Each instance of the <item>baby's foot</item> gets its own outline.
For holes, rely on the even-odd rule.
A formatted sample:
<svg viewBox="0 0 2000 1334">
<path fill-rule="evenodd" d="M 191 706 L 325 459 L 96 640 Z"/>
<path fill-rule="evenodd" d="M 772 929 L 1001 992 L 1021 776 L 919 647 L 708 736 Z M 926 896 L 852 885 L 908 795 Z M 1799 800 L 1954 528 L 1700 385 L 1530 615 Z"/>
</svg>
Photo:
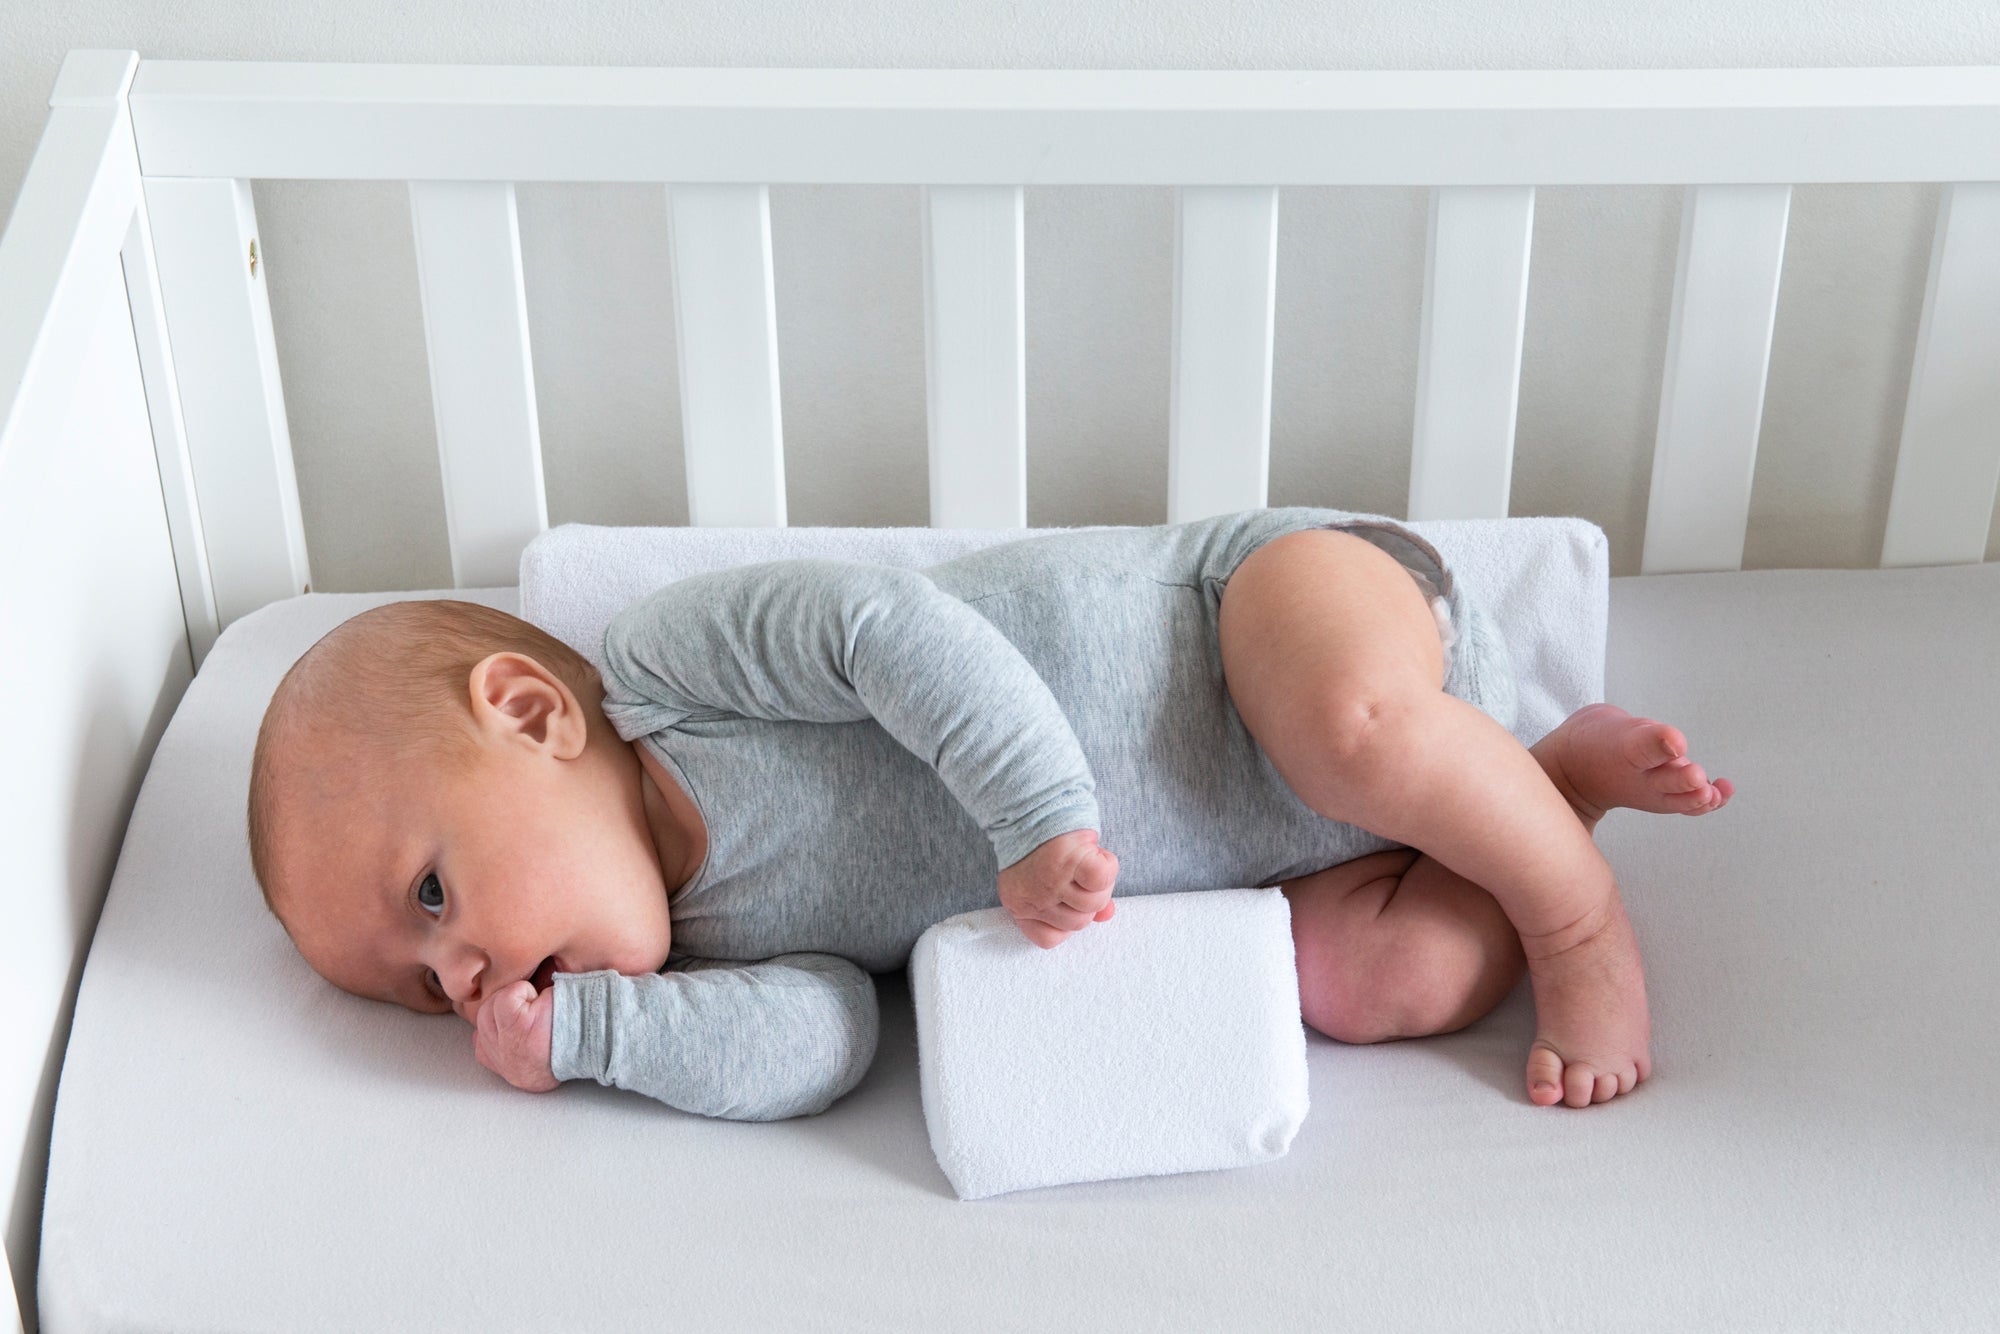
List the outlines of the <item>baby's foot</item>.
<svg viewBox="0 0 2000 1334">
<path fill-rule="evenodd" d="M 1526 1080 L 1531 1101 L 1545 1107 L 1560 1101 L 1579 1108 L 1626 1093 L 1650 1076 L 1650 1022 L 1640 952 L 1623 904 L 1614 891 L 1601 908 L 1582 921 L 1545 937 L 1523 938 L 1535 1003 L 1538 1030 L 1527 1061 Z"/>
<path fill-rule="evenodd" d="M 1650 1020 L 1639 948 L 1621 900 L 1614 891 L 1600 908 L 1581 921 L 1543 937 L 1523 938 L 1536 1003 L 1537 1033 L 1527 1062 L 1526 1079 L 1531 1102 L 1584 1107 L 1628 1092 L 1650 1075 Z M 1580 709 L 1531 750 L 1587 827 L 1592 829 L 1609 809 L 1624 807 L 1658 813 L 1706 814 L 1723 807 L 1735 791 L 1727 778 L 1710 783 L 1701 767 L 1687 757 L 1687 739 L 1676 727 L 1631 715 L 1615 705 L 1599 703 Z"/>
<path fill-rule="evenodd" d="M 1687 739 L 1676 727 L 1633 715 L 1611 703 L 1595 703 L 1578 710 L 1531 749 L 1588 827 L 1593 827 L 1609 809 L 1624 807 L 1657 813 L 1706 814 L 1725 806 L 1735 790 L 1729 779 L 1709 781 L 1702 767 L 1687 757 Z"/>
</svg>

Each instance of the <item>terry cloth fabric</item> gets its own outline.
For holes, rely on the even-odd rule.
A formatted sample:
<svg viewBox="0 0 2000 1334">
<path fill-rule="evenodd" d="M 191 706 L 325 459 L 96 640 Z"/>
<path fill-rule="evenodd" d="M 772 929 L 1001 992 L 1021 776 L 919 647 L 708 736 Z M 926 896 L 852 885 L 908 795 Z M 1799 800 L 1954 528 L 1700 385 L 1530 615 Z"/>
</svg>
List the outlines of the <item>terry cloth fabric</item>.
<svg viewBox="0 0 2000 1334">
<path fill-rule="evenodd" d="M 618 527 L 566 523 L 540 534 L 524 549 L 520 569 L 521 616 L 575 647 L 602 672 L 604 631 L 619 610 L 665 584 L 693 574 L 774 560 L 819 556 L 921 569 L 996 544 L 1045 533 L 1098 531 L 1106 527 L 981 529 L 808 527 Z M 1453 576 L 1473 584 L 1504 636 L 1520 694 L 1513 733 L 1530 746 L 1580 706 L 1603 699 L 1608 595 L 1608 542 L 1601 528 L 1584 518 L 1540 517 L 1415 521 L 1404 524 L 1435 546 Z"/>
<path fill-rule="evenodd" d="M 909 978 L 917 1030 L 921 1097 L 933 1152 L 962 1201 L 1057 1184 L 1248 1166 L 1285 1155 L 1309 1108 L 1306 1050 L 1287 900 L 1281 890 L 1243 888 L 1156 895 L 1121 901 L 1114 915 L 1047 951 L 1027 940 L 1005 908 L 981 909 L 941 921 L 922 934 L 910 957 Z"/>
</svg>

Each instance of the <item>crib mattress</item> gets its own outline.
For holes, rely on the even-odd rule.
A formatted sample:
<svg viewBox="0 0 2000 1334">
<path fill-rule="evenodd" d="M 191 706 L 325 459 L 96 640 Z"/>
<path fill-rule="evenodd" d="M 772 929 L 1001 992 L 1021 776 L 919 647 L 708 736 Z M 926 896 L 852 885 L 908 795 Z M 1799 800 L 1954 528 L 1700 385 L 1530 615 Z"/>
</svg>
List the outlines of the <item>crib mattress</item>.
<svg viewBox="0 0 2000 1334">
<path fill-rule="evenodd" d="M 262 707 L 286 666 L 327 627 L 389 596 L 301 596 L 237 621 L 222 637 L 166 731 L 140 796 L 83 978 L 56 1111 L 38 1287 L 46 1330 L 1038 1328 L 1959 1328 L 2000 1326 L 2000 908 L 1994 893 L 2000 805 L 2000 565 L 1889 571 L 1765 571 L 1614 579 L 1607 698 L 1685 729 L 1696 757 L 1739 788 L 1727 810 L 1696 819 L 1615 812 L 1598 828 L 1648 959 L 1655 1075 L 1631 1096 L 1585 1110 L 1532 1107 L 1521 1086 L 1533 1010 L 1525 982 L 1492 1016 L 1449 1036 L 1355 1048 L 1309 1033 L 1311 1112 L 1285 1158 L 1250 1168 L 1054 1188 L 961 1204 L 932 1158 L 922 1119 L 910 1001 L 902 974 L 879 977 L 883 1026 L 877 1063 L 857 1090 L 820 1117 L 761 1124 L 709 1120 L 593 1083 L 523 1094 L 476 1064 L 468 1026 L 347 996 L 311 974 L 259 902 L 241 832 L 249 758 Z M 512 608 L 512 589 L 461 595 Z"/>
</svg>

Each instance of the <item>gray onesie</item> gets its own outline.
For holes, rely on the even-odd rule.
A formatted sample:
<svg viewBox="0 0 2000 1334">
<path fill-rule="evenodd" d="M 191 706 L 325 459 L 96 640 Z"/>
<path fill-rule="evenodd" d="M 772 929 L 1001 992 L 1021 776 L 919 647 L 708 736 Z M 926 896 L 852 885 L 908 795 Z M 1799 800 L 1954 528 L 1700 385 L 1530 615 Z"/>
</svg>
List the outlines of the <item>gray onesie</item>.
<svg viewBox="0 0 2000 1334">
<path fill-rule="evenodd" d="M 998 905 L 996 874 L 1053 836 L 1088 828 L 1120 859 L 1116 897 L 1227 887 L 1267 887 L 1400 844 L 1315 813 L 1292 792 L 1240 720 L 1223 683 L 1217 625 L 1224 585 L 1245 556 L 1273 537 L 1312 527 L 1348 528 L 1398 557 L 1431 600 L 1447 650 L 1444 689 L 1511 726 L 1516 702 L 1505 646 L 1477 600 L 1423 539 L 1387 517 L 1311 506 L 1244 511 L 1176 525 L 1053 532 L 995 546 L 920 570 L 824 558 L 769 562 L 681 578 L 621 611 L 605 632 L 605 712 L 620 737 L 647 745 L 691 796 L 707 827 L 707 856 L 693 880 L 670 897 L 674 952 L 658 975 L 557 974 L 552 1068 L 557 1079 L 590 1078 L 708 1115 L 757 1121 L 820 1112 L 860 1081 L 876 1051 L 874 972 L 898 970 L 927 926 L 960 912 Z"/>
</svg>

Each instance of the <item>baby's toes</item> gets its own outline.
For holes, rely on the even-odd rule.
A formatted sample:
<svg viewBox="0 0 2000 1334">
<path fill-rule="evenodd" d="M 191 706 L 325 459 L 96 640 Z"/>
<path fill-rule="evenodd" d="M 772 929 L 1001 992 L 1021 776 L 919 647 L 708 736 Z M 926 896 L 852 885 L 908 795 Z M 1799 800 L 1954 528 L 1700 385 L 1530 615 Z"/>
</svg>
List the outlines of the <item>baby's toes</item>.
<svg viewBox="0 0 2000 1334">
<path fill-rule="evenodd" d="M 1531 1101 L 1540 1106 L 1550 1106 L 1563 1099 L 1563 1063 L 1555 1051 L 1537 1043 L 1531 1049 L 1526 1066 L 1526 1079 Z"/>
<path fill-rule="evenodd" d="M 1657 767 L 1648 774 L 1648 779 L 1655 792 L 1668 800 L 1668 809 L 1688 811 L 1708 803 L 1715 795 L 1701 766 L 1693 761 L 1683 758 Z"/>
<path fill-rule="evenodd" d="M 1569 1107 L 1578 1108 L 1589 1106 L 1595 1099 L 1595 1091 L 1601 1078 L 1593 1067 L 1581 1062 L 1567 1064 L 1563 1072 L 1564 1101 Z M 1615 1089 L 1615 1077 L 1612 1084 Z"/>
<path fill-rule="evenodd" d="M 1651 769 L 1687 755 L 1687 743 L 1684 734 L 1671 725 L 1644 718 L 1629 731 L 1623 741 L 1626 758 L 1638 769 Z"/>
<path fill-rule="evenodd" d="M 1715 780 L 1704 789 L 1689 796 L 1701 796 L 1704 792 L 1707 798 L 1688 808 L 1684 809 L 1681 813 L 1692 815 L 1704 815 L 1720 809 L 1727 804 L 1734 791 L 1734 785 L 1727 778 Z"/>
</svg>

